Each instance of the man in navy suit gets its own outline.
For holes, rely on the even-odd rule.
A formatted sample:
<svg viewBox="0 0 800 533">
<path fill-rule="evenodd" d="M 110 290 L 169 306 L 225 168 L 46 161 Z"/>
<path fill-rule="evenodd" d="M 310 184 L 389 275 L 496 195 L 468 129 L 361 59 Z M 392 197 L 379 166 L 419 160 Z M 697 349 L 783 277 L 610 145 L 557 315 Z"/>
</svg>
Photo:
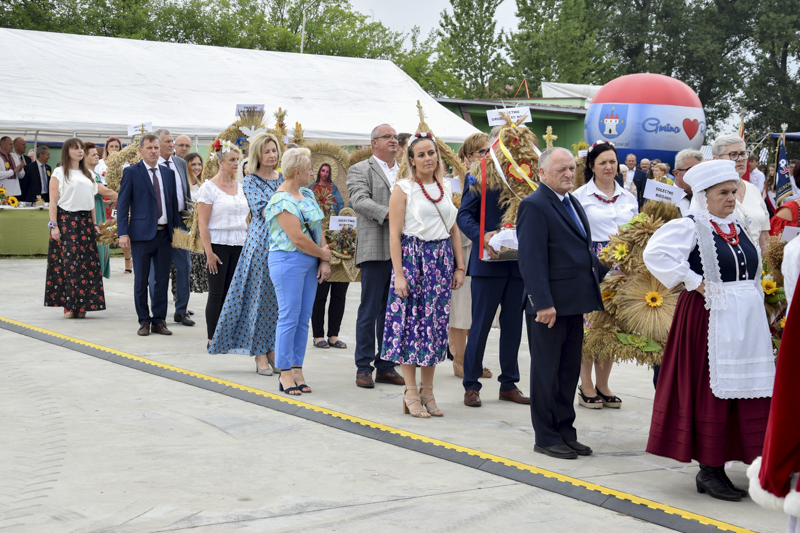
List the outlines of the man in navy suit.
<svg viewBox="0 0 800 533">
<path fill-rule="evenodd" d="M 644 197 L 643 197 L 647 179 L 647 173 L 636 167 L 637 161 L 636 156 L 630 152 L 626 157 L 625 163 L 628 168 L 628 173 L 627 178 L 630 182 L 632 180 L 637 189 L 637 198 L 639 205 L 640 210 L 644 202 Z"/>
<path fill-rule="evenodd" d="M 581 368 L 583 331 L 583 314 L 603 309 L 599 283 L 607 271 L 590 248 L 592 243 L 588 220 L 580 204 L 569 193 L 573 186 L 576 165 L 572 153 L 563 148 L 551 148 L 542 153 L 539 159 L 539 169 L 542 185 L 520 203 L 517 221 L 519 244 L 519 265 L 525 287 L 525 307 L 531 358 L 531 406 L 532 422 L 535 433 L 535 451 L 557 458 L 574 459 L 579 455 L 590 455 L 593 450 L 577 441 L 577 433 L 573 425 L 575 419 L 574 398 Z"/>
<path fill-rule="evenodd" d="M 117 223 L 120 246 L 124 249 L 131 248 L 135 274 L 134 283 L 135 306 L 140 326 L 138 334 L 145 337 L 151 332 L 166 335 L 172 334 L 165 324 L 167 309 L 167 291 L 172 253 L 171 241 L 174 226 L 179 222 L 176 197 L 176 183 L 174 174 L 167 166 L 158 166 L 159 152 L 159 138 L 149 133 L 143 137 L 140 150 L 142 161 L 124 169 L 117 204 Z M 155 285 L 152 297 L 152 317 L 148 304 L 148 286 L 151 263 L 155 271 Z"/>
<path fill-rule="evenodd" d="M 519 381 L 518 354 L 522 333 L 522 305 L 524 284 L 516 261 L 503 261 L 489 262 L 481 260 L 480 253 L 485 248 L 487 256 L 497 258 L 497 254 L 487 243 L 501 226 L 503 210 L 500 206 L 500 190 L 487 189 L 485 205 L 484 238 L 480 235 L 481 191 L 479 182 L 464 192 L 457 219 L 458 226 L 473 243 L 467 275 L 471 276 L 472 320 L 464 357 L 464 373 L 463 384 L 465 391 L 464 402 L 466 406 L 481 407 L 481 401 L 479 392 L 482 386 L 479 380 L 483 373 L 483 360 L 487 339 L 499 304 L 500 307 L 500 335 L 499 358 L 501 373 L 498 378 L 500 385 L 499 399 L 527 405 L 531 401 L 516 386 Z"/>
<path fill-rule="evenodd" d="M 37 196 L 41 196 L 42 201 L 49 202 L 49 182 L 51 174 L 51 168 L 47 163 L 50 157 L 50 149 L 44 145 L 38 145 L 36 152 L 36 160 L 25 166 L 25 178 L 20 180 L 20 184 L 22 191 L 22 196 L 21 200 L 27 202 L 35 202 Z"/>
</svg>

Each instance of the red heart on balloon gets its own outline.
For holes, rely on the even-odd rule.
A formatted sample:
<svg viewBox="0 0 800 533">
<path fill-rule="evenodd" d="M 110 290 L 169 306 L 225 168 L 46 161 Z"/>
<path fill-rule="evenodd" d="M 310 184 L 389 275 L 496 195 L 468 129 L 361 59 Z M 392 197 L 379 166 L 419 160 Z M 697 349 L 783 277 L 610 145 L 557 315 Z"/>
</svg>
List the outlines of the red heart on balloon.
<svg viewBox="0 0 800 533">
<path fill-rule="evenodd" d="M 697 133 L 699 129 L 699 121 L 696 119 L 693 120 L 685 119 L 683 121 L 683 127 L 685 132 L 691 141 Z"/>
</svg>

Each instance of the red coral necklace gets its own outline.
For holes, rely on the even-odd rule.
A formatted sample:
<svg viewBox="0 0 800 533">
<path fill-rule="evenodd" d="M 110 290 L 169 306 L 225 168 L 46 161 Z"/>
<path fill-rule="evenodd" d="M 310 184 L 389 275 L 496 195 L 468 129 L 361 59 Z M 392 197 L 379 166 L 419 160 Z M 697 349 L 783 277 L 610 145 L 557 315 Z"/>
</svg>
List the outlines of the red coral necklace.
<svg viewBox="0 0 800 533">
<path fill-rule="evenodd" d="M 440 193 L 439 198 L 434 200 L 428 193 L 426 189 L 418 178 L 416 178 L 417 183 L 419 184 L 425 197 L 434 204 L 439 202 L 443 199 L 444 193 L 442 185 L 438 180 L 434 179 L 434 181 L 437 185 L 439 189 Z"/>
<path fill-rule="evenodd" d="M 729 232 L 724 232 L 720 227 L 720 226 L 713 221 L 711 221 L 711 224 L 717 234 L 726 242 L 733 246 L 737 246 L 739 243 L 739 237 L 736 226 L 735 224 L 729 224 Z"/>
<path fill-rule="evenodd" d="M 593 193 L 594 196 L 599 200 L 603 202 L 608 204 L 612 204 L 616 202 L 619 197 L 619 195 L 614 196 L 613 198 L 609 200 L 597 194 L 598 193 Z"/>
</svg>

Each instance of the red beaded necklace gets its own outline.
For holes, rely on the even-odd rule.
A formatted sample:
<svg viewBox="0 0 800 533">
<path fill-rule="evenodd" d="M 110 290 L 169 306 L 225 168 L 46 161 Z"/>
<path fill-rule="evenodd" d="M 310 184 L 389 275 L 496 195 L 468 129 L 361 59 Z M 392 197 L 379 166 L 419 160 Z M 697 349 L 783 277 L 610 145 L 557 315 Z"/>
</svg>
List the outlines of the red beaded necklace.
<svg viewBox="0 0 800 533">
<path fill-rule="evenodd" d="M 610 200 L 607 199 L 602 197 L 596 193 L 593 193 L 594 196 L 601 201 L 608 204 L 612 204 L 616 202 L 620 195 L 615 196 Z"/>
<path fill-rule="evenodd" d="M 426 189 L 418 178 L 416 178 L 417 183 L 419 184 L 425 197 L 434 204 L 439 202 L 443 199 L 444 193 L 442 185 L 438 180 L 434 179 L 434 181 L 438 186 L 440 193 L 440 198 L 433 200 L 430 195 L 427 193 Z"/>
<path fill-rule="evenodd" d="M 739 237 L 737 229 L 735 224 L 729 224 L 730 232 L 723 232 L 719 225 L 712 221 L 711 220 L 711 224 L 717 234 L 724 240 L 728 243 L 733 246 L 737 246 L 739 243 Z"/>
</svg>

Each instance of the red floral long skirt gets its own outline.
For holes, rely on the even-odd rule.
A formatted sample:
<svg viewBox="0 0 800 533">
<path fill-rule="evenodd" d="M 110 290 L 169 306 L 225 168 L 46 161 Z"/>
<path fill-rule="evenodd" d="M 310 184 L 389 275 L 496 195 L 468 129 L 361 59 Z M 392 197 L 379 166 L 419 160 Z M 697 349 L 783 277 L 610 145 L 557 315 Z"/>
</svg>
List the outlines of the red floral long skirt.
<svg viewBox="0 0 800 533">
<path fill-rule="evenodd" d="M 60 243 L 51 238 L 49 244 L 44 305 L 50 307 L 63 307 L 65 311 L 84 312 L 105 310 L 105 303 L 101 267 L 91 215 L 91 211 L 71 212 L 58 208 L 57 219 L 61 237 Z"/>
</svg>

